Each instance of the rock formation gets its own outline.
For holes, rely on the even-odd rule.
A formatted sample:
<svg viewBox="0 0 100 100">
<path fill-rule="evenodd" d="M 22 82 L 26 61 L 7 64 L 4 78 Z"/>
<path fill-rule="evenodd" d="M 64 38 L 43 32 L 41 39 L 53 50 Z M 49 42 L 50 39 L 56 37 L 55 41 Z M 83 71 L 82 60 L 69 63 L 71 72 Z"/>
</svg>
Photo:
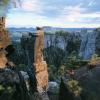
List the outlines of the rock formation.
<svg viewBox="0 0 100 100">
<path fill-rule="evenodd" d="M 11 43 L 10 39 L 8 35 L 8 33 L 5 27 L 5 17 L 0 17 L 0 48 L 5 48 Z"/>
<path fill-rule="evenodd" d="M 43 53 L 42 53 L 44 45 L 44 33 L 42 29 L 43 28 L 37 28 L 36 38 L 34 48 L 34 65 L 33 63 L 34 67 L 36 76 L 37 84 L 37 89 L 39 93 L 41 93 L 45 91 L 46 91 L 48 83 L 48 78 L 47 65 L 43 58 Z"/>
<path fill-rule="evenodd" d="M 6 66 L 7 60 L 6 55 L 4 51 L 0 51 L 0 68 L 5 68 Z"/>
<path fill-rule="evenodd" d="M 5 28 L 5 17 L 0 17 L 0 68 L 4 68 L 6 66 L 7 60 L 6 56 L 7 52 L 5 50 L 8 45 L 11 44 L 10 39 L 8 35 L 7 30 Z"/>
<path fill-rule="evenodd" d="M 90 59 L 93 54 L 95 54 L 95 42 L 96 36 L 94 31 L 92 32 L 87 32 L 89 31 L 85 32 L 84 31 L 82 32 L 81 33 L 81 38 L 82 42 L 81 43 L 79 55 L 85 59 Z"/>
<path fill-rule="evenodd" d="M 100 57 L 100 29 L 98 29 L 96 33 L 97 34 L 96 37 L 96 44 L 95 42 L 96 48 L 96 52 Z"/>
</svg>

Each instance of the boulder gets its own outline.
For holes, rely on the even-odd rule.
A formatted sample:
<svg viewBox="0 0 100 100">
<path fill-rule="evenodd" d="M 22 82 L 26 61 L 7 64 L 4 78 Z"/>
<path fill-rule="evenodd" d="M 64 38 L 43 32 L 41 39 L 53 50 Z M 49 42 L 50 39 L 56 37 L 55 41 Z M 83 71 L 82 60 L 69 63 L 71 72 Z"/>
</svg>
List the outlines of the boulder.
<svg viewBox="0 0 100 100">
<path fill-rule="evenodd" d="M 47 91 L 52 94 L 58 94 L 59 92 L 59 86 L 57 82 L 54 82 L 52 81 L 48 83 L 48 87 Z"/>
</svg>

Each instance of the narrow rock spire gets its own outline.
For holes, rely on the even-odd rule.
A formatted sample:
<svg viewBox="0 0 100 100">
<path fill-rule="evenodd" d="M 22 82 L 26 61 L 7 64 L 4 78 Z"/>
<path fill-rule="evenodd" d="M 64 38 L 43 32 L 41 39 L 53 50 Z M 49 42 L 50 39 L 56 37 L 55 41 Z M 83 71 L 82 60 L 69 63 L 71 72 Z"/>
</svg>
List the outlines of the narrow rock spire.
<svg viewBox="0 0 100 100">
<path fill-rule="evenodd" d="M 46 91 L 48 83 L 48 77 L 47 64 L 45 60 L 44 62 L 43 55 L 44 41 L 44 33 L 42 28 L 37 27 L 36 38 L 34 48 L 34 67 L 36 76 L 37 84 L 37 88 L 38 92 L 42 93 L 42 92 Z"/>
</svg>

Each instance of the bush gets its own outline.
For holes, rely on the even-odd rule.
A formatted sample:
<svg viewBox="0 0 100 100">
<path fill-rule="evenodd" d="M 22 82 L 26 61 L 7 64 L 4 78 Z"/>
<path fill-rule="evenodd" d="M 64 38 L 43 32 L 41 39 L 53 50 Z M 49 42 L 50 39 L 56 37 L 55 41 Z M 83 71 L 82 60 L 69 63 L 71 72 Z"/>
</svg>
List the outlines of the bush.
<svg viewBox="0 0 100 100">
<path fill-rule="evenodd" d="M 88 64 L 91 65 L 95 65 L 100 64 L 100 57 L 96 54 L 92 55 L 92 58 L 91 58 Z"/>
<path fill-rule="evenodd" d="M 82 91 L 82 89 L 79 85 L 78 81 L 74 80 L 70 80 L 66 83 L 70 91 L 77 97 L 79 97 Z"/>
</svg>

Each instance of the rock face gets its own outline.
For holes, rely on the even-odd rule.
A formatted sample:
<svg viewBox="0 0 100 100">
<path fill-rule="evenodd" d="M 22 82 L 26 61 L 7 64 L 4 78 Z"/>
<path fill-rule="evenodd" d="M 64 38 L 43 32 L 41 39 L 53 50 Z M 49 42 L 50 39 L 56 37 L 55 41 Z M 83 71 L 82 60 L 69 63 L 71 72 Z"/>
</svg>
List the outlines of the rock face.
<svg viewBox="0 0 100 100">
<path fill-rule="evenodd" d="M 100 29 L 97 30 L 99 31 L 95 34 L 97 34 L 96 39 L 96 52 L 100 57 Z"/>
<path fill-rule="evenodd" d="M 58 94 L 59 92 L 59 86 L 57 82 L 54 82 L 52 81 L 48 83 L 48 92 L 54 94 Z"/>
<path fill-rule="evenodd" d="M 85 59 L 90 59 L 91 57 L 95 52 L 95 42 L 96 36 L 95 32 L 85 32 L 81 33 L 81 38 L 82 40 L 80 50 L 80 56 L 81 56 Z"/>
<path fill-rule="evenodd" d="M 0 17 L 0 48 L 6 48 L 11 42 L 6 29 L 5 28 L 5 17 Z"/>
<path fill-rule="evenodd" d="M 67 38 L 66 42 L 63 36 L 56 36 L 55 34 L 45 35 L 45 48 L 52 46 L 56 46 L 55 45 L 60 48 L 64 50 L 66 50 L 63 48 L 67 48 L 66 52 L 67 50 L 68 52 L 69 46 L 71 44 L 72 47 L 72 44 L 70 43 L 68 43 L 68 40 L 70 40 L 70 37 L 73 42 L 76 36 L 76 39 L 80 38 L 79 39 L 80 41 L 79 46 L 77 43 L 77 48 L 78 50 L 76 51 L 79 51 L 79 55 L 83 58 L 86 59 L 90 59 L 91 57 L 95 52 L 95 47 L 96 35 L 95 31 L 91 30 L 93 31 L 87 30 L 83 30 L 80 32 L 76 32 L 72 33 L 71 32 L 69 36 L 67 36 Z M 98 44 L 100 43 L 99 41 Z"/>
<path fill-rule="evenodd" d="M 17 73 L 12 70 L 11 70 L 7 68 L 1 70 L 0 68 L 0 85 L 5 83 L 5 85 L 9 84 L 13 84 L 21 82 L 20 81 Z"/>
<path fill-rule="evenodd" d="M 4 51 L 0 51 L 0 68 L 5 68 L 6 62 L 7 64 L 7 60 L 6 55 Z"/>
<path fill-rule="evenodd" d="M 10 39 L 7 32 L 5 28 L 5 17 L 0 17 L 0 68 L 4 68 L 7 62 L 7 60 L 6 56 L 7 52 L 6 53 L 5 49 L 11 42 L 10 41 Z"/>
<path fill-rule="evenodd" d="M 42 29 L 43 28 L 37 28 L 36 38 L 34 48 L 34 62 L 33 67 L 34 65 L 35 72 L 37 83 L 37 89 L 39 93 L 41 93 L 45 91 L 46 91 L 48 83 L 48 78 L 47 65 L 43 58 L 43 53 L 42 53 L 44 46 L 44 33 Z"/>
</svg>

